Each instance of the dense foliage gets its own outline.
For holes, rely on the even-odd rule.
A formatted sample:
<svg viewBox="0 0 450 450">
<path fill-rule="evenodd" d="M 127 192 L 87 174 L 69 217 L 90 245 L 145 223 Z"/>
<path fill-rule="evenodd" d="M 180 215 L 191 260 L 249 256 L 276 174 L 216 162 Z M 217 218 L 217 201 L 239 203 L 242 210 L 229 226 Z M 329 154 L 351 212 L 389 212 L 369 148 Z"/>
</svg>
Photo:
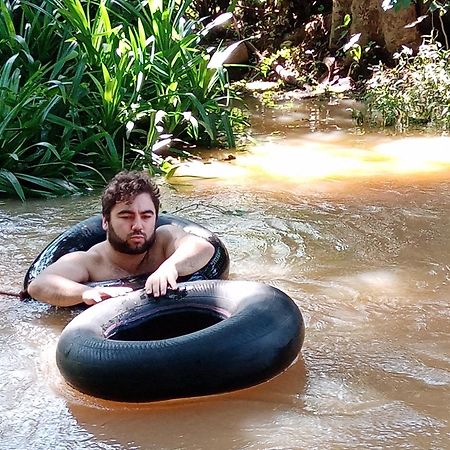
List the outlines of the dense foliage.
<svg viewBox="0 0 450 450">
<path fill-rule="evenodd" d="M 0 195 L 20 197 L 62 195 L 101 185 L 113 174 L 123 168 L 158 168 L 152 150 L 161 139 L 177 138 L 206 145 L 234 145 L 233 125 L 243 120 L 230 105 L 231 97 L 226 70 L 222 67 L 219 50 L 211 64 L 209 55 L 200 43 L 206 30 L 186 14 L 192 0 L 152 0 L 145 2 L 126 0 L 37 0 L 0 0 Z"/>
<path fill-rule="evenodd" d="M 0 0 L 0 196 L 20 197 L 64 195 L 103 185 L 108 178 L 123 168 L 141 168 L 171 174 L 174 168 L 156 154 L 167 145 L 173 150 L 176 143 L 235 146 L 235 130 L 245 124 L 242 112 L 232 106 L 235 97 L 229 87 L 228 72 L 223 65 L 227 50 L 222 50 L 225 41 L 245 40 L 250 60 L 259 70 L 247 72 L 248 78 L 262 77 L 288 89 L 295 88 L 309 95 L 319 92 L 341 92 L 351 87 L 354 80 L 363 86 L 373 62 L 391 59 L 382 43 L 360 40 L 361 33 L 351 29 L 353 9 L 344 2 L 290 0 Z M 379 0 L 385 10 L 416 6 L 417 24 L 428 23 L 433 40 L 424 45 L 416 56 L 407 48 L 397 54 L 396 68 L 379 64 L 363 95 L 369 110 L 357 117 L 381 125 L 394 125 L 402 129 L 414 124 L 428 124 L 449 130 L 449 52 L 447 12 L 450 8 L 450 0 Z M 211 25 L 223 16 L 226 10 L 231 24 L 218 35 Z M 333 15 L 339 2 L 344 15 Z M 335 44 L 331 45 L 332 30 L 338 33 Z"/>
<path fill-rule="evenodd" d="M 398 129 L 402 130 L 415 125 L 425 125 L 444 130 L 450 130 L 450 50 L 443 49 L 441 45 L 431 41 L 421 46 L 416 56 L 412 55 L 412 51 L 406 47 L 396 55 L 397 63 L 395 67 L 388 69 L 380 64 L 375 70 L 374 76 L 368 83 L 365 101 L 368 107 L 367 119 L 379 125 L 388 126 L 394 126 Z"/>
</svg>

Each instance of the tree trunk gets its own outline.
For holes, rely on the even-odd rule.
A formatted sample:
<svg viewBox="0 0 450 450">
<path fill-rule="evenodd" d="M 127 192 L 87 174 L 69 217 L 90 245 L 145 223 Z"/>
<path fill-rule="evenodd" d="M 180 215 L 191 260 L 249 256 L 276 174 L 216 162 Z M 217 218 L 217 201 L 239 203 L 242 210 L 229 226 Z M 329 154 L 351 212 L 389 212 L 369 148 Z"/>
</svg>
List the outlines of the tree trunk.
<svg viewBox="0 0 450 450">
<path fill-rule="evenodd" d="M 381 0 L 333 0 L 332 20 L 329 45 L 333 49 L 341 47 L 353 34 L 362 33 L 358 43 L 363 47 L 372 41 L 383 47 L 390 53 L 394 52 L 404 45 L 415 49 L 420 43 L 420 35 L 415 27 L 405 28 L 405 26 L 415 21 L 417 17 L 416 10 L 414 5 L 408 8 L 396 12 L 392 9 L 385 12 L 381 6 Z M 342 40 L 342 36 L 345 30 L 342 26 L 344 22 L 344 17 L 348 14 L 351 18 L 351 22 L 349 28 L 349 34 Z"/>
</svg>

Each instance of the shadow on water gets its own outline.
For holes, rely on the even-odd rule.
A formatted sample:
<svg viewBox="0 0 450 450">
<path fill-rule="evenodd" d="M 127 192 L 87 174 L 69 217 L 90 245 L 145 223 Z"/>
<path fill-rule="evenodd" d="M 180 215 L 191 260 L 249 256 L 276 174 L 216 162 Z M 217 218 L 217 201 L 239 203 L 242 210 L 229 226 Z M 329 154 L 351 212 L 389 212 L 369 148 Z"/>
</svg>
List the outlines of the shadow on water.
<svg viewBox="0 0 450 450">
<path fill-rule="evenodd" d="M 140 405 L 122 404 L 103 402 L 76 394 L 68 403 L 71 412 L 79 425 L 100 440 L 119 442 L 126 447 L 170 449 L 175 448 L 205 448 L 223 449 L 252 447 L 252 435 L 259 430 L 264 430 L 264 445 L 268 448 L 290 442 L 285 436 L 286 430 L 280 420 L 281 415 L 300 411 L 302 407 L 301 399 L 305 392 L 306 378 L 306 369 L 301 358 L 281 375 L 263 384 L 237 392 L 216 396 Z"/>
</svg>

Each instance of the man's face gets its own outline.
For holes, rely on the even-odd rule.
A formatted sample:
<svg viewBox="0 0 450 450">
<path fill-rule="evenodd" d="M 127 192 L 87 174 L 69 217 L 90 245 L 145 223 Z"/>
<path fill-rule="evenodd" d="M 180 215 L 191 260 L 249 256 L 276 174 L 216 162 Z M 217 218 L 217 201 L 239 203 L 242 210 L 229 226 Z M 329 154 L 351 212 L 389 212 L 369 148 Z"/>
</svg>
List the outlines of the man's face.
<svg viewBox="0 0 450 450">
<path fill-rule="evenodd" d="M 138 195 L 135 199 L 129 202 L 119 202 L 112 208 L 109 223 L 103 218 L 103 226 L 107 233 L 107 238 L 112 247 L 117 251 L 127 254 L 141 254 L 146 252 L 152 245 L 155 239 L 155 232 L 156 214 L 153 202 L 149 194 L 143 193 Z"/>
</svg>

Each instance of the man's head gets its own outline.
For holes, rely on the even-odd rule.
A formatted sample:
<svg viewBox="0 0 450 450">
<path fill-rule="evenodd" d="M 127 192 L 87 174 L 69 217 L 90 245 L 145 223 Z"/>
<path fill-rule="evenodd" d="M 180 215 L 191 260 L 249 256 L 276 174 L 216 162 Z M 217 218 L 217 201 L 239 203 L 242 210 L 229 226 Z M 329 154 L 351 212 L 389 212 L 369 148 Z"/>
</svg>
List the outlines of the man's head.
<svg viewBox="0 0 450 450">
<path fill-rule="evenodd" d="M 141 254 L 147 251 L 152 245 L 155 239 L 155 226 L 160 204 L 158 188 L 144 172 L 120 172 L 111 181 L 106 188 L 102 197 L 103 226 L 107 233 L 107 239 L 115 250 L 127 254 Z"/>
<path fill-rule="evenodd" d="M 160 194 L 159 189 L 149 176 L 145 172 L 129 171 L 122 171 L 117 174 L 109 183 L 106 187 L 102 196 L 102 213 L 106 221 L 109 222 L 112 208 L 119 202 L 129 202 L 134 200 L 138 194 L 149 193 L 155 207 L 156 216 L 159 212 L 160 200 Z"/>
</svg>

